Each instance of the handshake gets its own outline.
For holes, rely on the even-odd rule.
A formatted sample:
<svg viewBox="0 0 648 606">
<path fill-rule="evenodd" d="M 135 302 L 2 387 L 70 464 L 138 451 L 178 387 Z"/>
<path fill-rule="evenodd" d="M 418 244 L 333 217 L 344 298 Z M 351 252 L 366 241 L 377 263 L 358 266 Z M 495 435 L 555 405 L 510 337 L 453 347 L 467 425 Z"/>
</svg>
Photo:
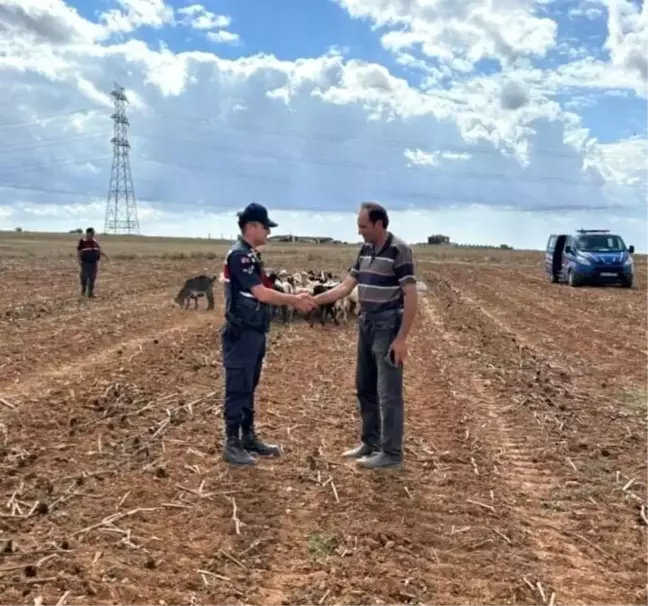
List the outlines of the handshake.
<svg viewBox="0 0 648 606">
<path fill-rule="evenodd" d="M 302 313 L 307 313 L 313 310 L 319 306 L 314 297 L 307 293 L 302 293 L 295 296 L 295 301 L 292 306 Z"/>
</svg>

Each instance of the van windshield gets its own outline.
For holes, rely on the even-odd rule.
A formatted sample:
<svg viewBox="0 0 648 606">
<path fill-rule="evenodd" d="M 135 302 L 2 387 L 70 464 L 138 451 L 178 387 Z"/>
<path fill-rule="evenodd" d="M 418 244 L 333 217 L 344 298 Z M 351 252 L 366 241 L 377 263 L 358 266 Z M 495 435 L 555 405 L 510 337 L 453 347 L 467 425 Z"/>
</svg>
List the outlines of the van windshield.
<svg viewBox="0 0 648 606">
<path fill-rule="evenodd" d="M 625 244 L 621 237 L 616 235 L 601 234 L 579 236 L 577 243 L 578 250 L 586 252 L 603 252 L 622 251 L 626 249 Z"/>
</svg>

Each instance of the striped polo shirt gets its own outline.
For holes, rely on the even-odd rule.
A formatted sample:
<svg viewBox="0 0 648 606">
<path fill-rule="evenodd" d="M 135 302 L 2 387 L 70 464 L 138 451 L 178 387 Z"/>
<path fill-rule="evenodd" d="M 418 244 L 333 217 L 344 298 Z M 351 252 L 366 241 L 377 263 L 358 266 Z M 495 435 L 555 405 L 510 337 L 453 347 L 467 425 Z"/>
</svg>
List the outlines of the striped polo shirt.
<svg viewBox="0 0 648 606">
<path fill-rule="evenodd" d="M 384 245 L 380 250 L 376 251 L 373 244 L 366 244 L 362 246 L 355 263 L 349 274 L 357 280 L 361 311 L 368 313 L 402 308 L 404 299 L 402 287 L 408 284 L 416 284 L 414 264 L 411 249 L 408 244 L 388 231 L 388 237 Z"/>
</svg>

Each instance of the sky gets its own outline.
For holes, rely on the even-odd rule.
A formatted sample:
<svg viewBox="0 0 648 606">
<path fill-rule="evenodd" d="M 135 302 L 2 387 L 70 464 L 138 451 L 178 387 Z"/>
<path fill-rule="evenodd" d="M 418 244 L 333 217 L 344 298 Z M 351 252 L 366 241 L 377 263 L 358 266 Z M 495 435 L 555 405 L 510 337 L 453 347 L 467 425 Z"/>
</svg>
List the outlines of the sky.
<svg viewBox="0 0 648 606">
<path fill-rule="evenodd" d="M 568 233 L 581 227 L 612 229 L 640 252 L 648 252 L 647 163 L 648 6 L 636 0 L 203 0 L 1 0 L 0 5 L 0 142 L 0 229 L 67 231 L 92 225 L 103 232 L 113 155 L 113 86 L 123 86 L 128 99 L 130 163 L 141 233 L 151 235 L 232 237 L 236 232 L 235 213 L 252 200 L 266 204 L 278 226 L 273 233 L 327 236 L 357 242 L 356 213 L 361 201 L 378 201 L 389 209 L 392 231 L 412 243 L 441 232 L 456 242 L 542 249 L 550 233 Z"/>
</svg>

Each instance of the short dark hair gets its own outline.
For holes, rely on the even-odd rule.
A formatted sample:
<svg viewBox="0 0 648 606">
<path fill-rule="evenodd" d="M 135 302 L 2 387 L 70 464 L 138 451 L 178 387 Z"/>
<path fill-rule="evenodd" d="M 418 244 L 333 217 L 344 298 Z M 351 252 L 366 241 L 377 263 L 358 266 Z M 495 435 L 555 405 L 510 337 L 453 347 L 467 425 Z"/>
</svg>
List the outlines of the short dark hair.
<svg viewBox="0 0 648 606">
<path fill-rule="evenodd" d="M 247 218 L 249 217 L 244 216 L 240 216 L 238 219 L 238 226 L 242 234 L 245 230 L 245 228 L 248 224 L 258 222 L 258 221 Z"/>
<path fill-rule="evenodd" d="M 95 231 L 93 227 L 89 227 L 85 230 L 86 234 L 94 234 Z"/>
<path fill-rule="evenodd" d="M 373 202 L 363 202 L 361 206 L 361 210 L 367 210 L 370 222 L 374 224 L 378 221 L 381 221 L 383 228 L 387 228 L 389 224 L 389 219 L 387 211 L 383 206 L 377 203 Z"/>
</svg>

